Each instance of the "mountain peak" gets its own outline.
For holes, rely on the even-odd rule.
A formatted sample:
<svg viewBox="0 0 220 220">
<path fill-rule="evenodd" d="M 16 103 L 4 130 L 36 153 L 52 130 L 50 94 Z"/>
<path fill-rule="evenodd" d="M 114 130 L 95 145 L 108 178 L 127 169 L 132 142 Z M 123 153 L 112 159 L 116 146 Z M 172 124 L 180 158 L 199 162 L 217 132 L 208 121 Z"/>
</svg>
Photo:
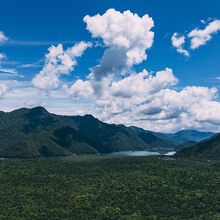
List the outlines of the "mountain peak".
<svg viewBox="0 0 220 220">
<path fill-rule="evenodd" d="M 49 113 L 45 108 L 41 106 L 38 106 L 30 109 L 30 113 L 33 114 L 40 115 L 49 114 Z"/>
<path fill-rule="evenodd" d="M 96 119 L 93 115 L 89 114 L 85 114 L 84 117 L 87 118 Z"/>
</svg>

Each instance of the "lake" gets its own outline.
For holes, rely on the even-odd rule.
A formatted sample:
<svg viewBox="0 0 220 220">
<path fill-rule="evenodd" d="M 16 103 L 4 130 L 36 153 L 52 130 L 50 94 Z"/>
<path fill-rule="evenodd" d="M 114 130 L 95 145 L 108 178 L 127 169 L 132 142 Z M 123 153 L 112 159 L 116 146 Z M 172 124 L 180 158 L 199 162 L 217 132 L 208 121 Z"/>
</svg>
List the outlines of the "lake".
<svg viewBox="0 0 220 220">
<path fill-rule="evenodd" d="M 145 156 L 160 155 L 172 155 L 176 153 L 177 152 L 172 151 L 172 152 L 161 153 L 157 152 L 143 151 L 130 151 L 126 152 L 115 152 L 107 154 L 103 154 L 109 156 Z"/>
</svg>

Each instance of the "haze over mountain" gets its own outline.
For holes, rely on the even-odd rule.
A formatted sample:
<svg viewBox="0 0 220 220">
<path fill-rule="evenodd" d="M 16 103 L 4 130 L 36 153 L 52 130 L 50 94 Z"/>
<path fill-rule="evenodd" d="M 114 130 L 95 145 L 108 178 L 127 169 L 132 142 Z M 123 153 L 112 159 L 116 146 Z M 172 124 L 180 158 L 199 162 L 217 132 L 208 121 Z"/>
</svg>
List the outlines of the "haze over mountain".
<svg viewBox="0 0 220 220">
<path fill-rule="evenodd" d="M 215 134 L 216 133 L 210 132 L 204 132 L 193 130 L 181 130 L 175 133 L 162 133 L 146 130 L 133 126 L 131 126 L 132 129 L 146 133 L 151 133 L 160 138 L 161 139 L 176 145 L 185 143 L 186 142 L 191 141 L 198 142 L 203 140 L 209 138 Z"/>
<path fill-rule="evenodd" d="M 85 154 L 108 153 L 116 151 L 147 150 L 154 150 L 167 151 L 174 150 L 175 146 L 165 141 L 150 133 L 145 133 L 133 130 L 123 125 L 108 124 L 100 121 L 91 115 L 79 116 L 64 116 L 52 114 L 42 107 L 37 107 L 30 109 L 26 108 L 22 108 L 8 113 L 0 112 L 0 157 L 12 157 L 25 158 L 66 156 L 72 154 Z"/>
</svg>

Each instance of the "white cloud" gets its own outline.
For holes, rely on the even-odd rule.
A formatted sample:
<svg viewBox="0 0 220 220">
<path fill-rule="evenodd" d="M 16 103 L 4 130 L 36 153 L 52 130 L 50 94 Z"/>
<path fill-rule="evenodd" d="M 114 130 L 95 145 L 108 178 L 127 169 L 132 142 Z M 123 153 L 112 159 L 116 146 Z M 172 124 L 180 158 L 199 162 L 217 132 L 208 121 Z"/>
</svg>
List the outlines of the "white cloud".
<svg viewBox="0 0 220 220">
<path fill-rule="evenodd" d="M 93 94 L 93 89 L 91 85 L 90 81 L 84 81 L 80 79 L 79 79 L 70 87 L 69 87 L 66 85 L 63 86 L 63 88 L 71 98 L 76 99 L 91 99 Z"/>
<path fill-rule="evenodd" d="M 9 74 L 17 75 L 18 73 L 17 74 L 17 70 L 13 69 L 10 69 L 0 68 L 0 72 L 11 73 Z"/>
<path fill-rule="evenodd" d="M 186 87 L 178 92 L 171 87 L 178 83 L 178 79 L 173 74 L 172 69 L 166 68 L 165 70 L 156 72 L 155 74 L 150 74 L 145 70 L 140 73 L 132 73 L 122 79 L 116 81 L 112 78 L 104 84 L 103 89 L 105 92 L 103 96 L 94 96 L 93 88 L 90 84 L 94 81 L 85 80 L 87 81 L 78 80 L 68 92 L 75 99 L 83 100 L 84 99 L 88 100 L 88 106 L 93 109 L 93 114 L 100 119 L 110 123 L 133 125 L 139 126 L 151 130 L 167 132 L 183 129 L 203 129 L 217 131 L 220 123 L 220 117 L 218 113 L 220 110 L 220 103 L 215 100 L 217 93 L 217 88 L 198 87 L 194 86 L 190 87 Z"/>
<path fill-rule="evenodd" d="M 145 70 L 141 73 L 137 74 L 133 74 L 123 79 L 116 82 L 112 82 L 111 87 L 112 92 L 113 96 L 128 98 L 135 97 L 133 96 L 140 97 L 145 97 L 152 94 L 157 92 L 164 88 L 177 84 L 178 81 L 173 74 L 171 69 L 167 68 L 163 71 L 161 71 L 157 72 L 155 76 L 151 75 Z"/>
<path fill-rule="evenodd" d="M 83 42 L 79 42 L 81 43 L 76 44 L 72 47 L 65 50 L 63 48 L 62 43 L 57 46 L 52 46 L 48 49 L 49 53 L 45 56 L 45 64 L 42 70 L 33 78 L 32 82 L 35 87 L 43 90 L 47 92 L 60 86 L 60 78 L 59 80 L 60 75 L 64 74 L 68 74 L 74 70 L 74 68 L 77 64 L 77 62 L 76 57 L 80 57 L 87 48 L 92 46 L 91 43 Z"/>
<path fill-rule="evenodd" d="M 178 80 L 173 73 L 172 69 L 168 68 L 154 73 L 149 72 L 145 70 L 139 73 L 135 73 L 133 66 L 142 62 L 147 59 L 146 50 L 151 48 L 155 34 L 151 31 L 154 25 L 153 19 L 146 15 L 141 17 L 128 11 L 122 13 L 112 9 L 106 11 L 103 15 L 87 16 L 84 19 L 88 30 L 94 38 L 100 38 L 98 44 L 106 48 L 98 66 L 91 67 L 91 72 L 86 80 L 79 79 L 70 86 L 61 82 L 61 76 L 70 73 L 77 64 L 77 57 L 81 57 L 86 48 L 91 47 L 91 43 L 80 42 L 72 47 L 65 50 L 62 44 L 56 46 L 52 46 L 48 49 L 48 53 L 45 57 L 45 64 L 42 69 L 34 78 L 31 84 L 18 82 L 19 85 L 12 92 L 8 93 L 13 87 L 10 82 L 0 81 L 0 97 L 6 96 L 1 101 L 1 105 L 3 109 L 8 109 L 21 107 L 25 106 L 32 107 L 40 104 L 48 108 L 49 111 L 61 114 L 70 114 L 72 115 L 90 113 L 102 120 L 110 123 L 134 125 L 151 130 L 167 132 L 183 129 L 194 129 L 219 131 L 220 119 L 220 103 L 216 101 L 217 92 L 216 88 L 199 87 L 193 86 L 177 90 L 173 86 L 178 85 Z M 195 29 L 192 35 L 187 37 L 202 39 L 204 44 L 207 40 L 207 34 L 211 36 L 212 33 L 217 32 L 217 28 L 210 27 L 212 22 L 203 30 Z M 172 43 L 179 53 L 189 56 L 189 52 L 183 48 L 186 38 L 175 33 L 172 37 Z M 38 88 L 50 93 L 50 97 L 43 95 Z M 69 97 L 73 98 L 75 102 L 69 102 Z M 0 59 L 4 58 L 4 54 L 0 54 Z M 25 65 L 22 67 L 31 67 L 31 65 Z"/>
<path fill-rule="evenodd" d="M 1 30 L 0 32 L 0 44 L 1 44 L 5 43 L 8 39 L 8 36 L 7 38 Z"/>
<path fill-rule="evenodd" d="M 185 42 L 185 37 L 183 36 L 178 36 L 178 33 L 174 33 L 172 36 L 171 40 L 172 44 L 176 49 L 177 47 L 177 52 L 178 52 L 185 55 L 185 56 L 189 56 L 190 55 L 188 51 L 184 49 L 183 50 L 183 46 Z"/>
<path fill-rule="evenodd" d="M 40 67 L 42 66 L 38 63 L 32 63 L 28 64 L 22 64 L 18 67 L 23 68 L 35 68 Z"/>
<path fill-rule="evenodd" d="M 2 98 L 9 92 L 13 89 L 14 89 L 16 85 L 16 81 L 9 81 L 9 82 L 7 81 L 3 82 L 5 81 L 1 81 L 0 84 L 0 99 Z"/>
<path fill-rule="evenodd" d="M 96 110 L 99 117 L 104 120 L 111 123 L 120 123 L 128 125 L 134 125 L 142 127 L 149 130 L 168 132 L 184 129 L 193 129 L 219 131 L 220 117 L 218 113 L 220 110 L 220 103 L 215 100 L 217 93 L 217 88 L 195 87 L 197 86 L 187 87 L 178 92 L 168 87 L 167 82 L 165 87 L 156 85 L 161 84 L 160 80 L 155 76 L 154 80 L 156 82 L 153 87 L 159 88 L 150 93 L 148 87 L 152 87 L 149 83 L 145 91 L 141 92 L 137 95 L 133 95 L 132 97 L 126 98 L 126 95 L 122 96 L 115 96 L 115 94 L 104 99 L 96 100 Z M 139 82 L 134 80 L 132 84 L 133 88 L 139 88 L 140 84 Z M 171 84 L 176 82 L 171 80 Z M 126 94 L 123 89 L 126 85 L 121 90 Z"/>
<path fill-rule="evenodd" d="M 191 31 L 188 35 L 189 38 L 191 38 L 191 49 L 195 49 L 201 46 L 201 45 L 205 45 L 207 41 L 211 40 L 212 36 L 210 35 L 217 33 L 220 29 L 220 20 L 215 20 L 211 22 L 202 30 L 197 28 Z"/>
<path fill-rule="evenodd" d="M 5 93 L 4 98 L 0 100 L 1 106 L 1 110 L 6 111 L 12 111 L 12 110 L 24 107 L 33 107 L 41 105 L 45 107 L 49 111 L 53 113 L 59 114 L 74 115 L 82 115 L 88 113 L 88 112 L 93 113 L 92 107 L 88 106 L 88 101 L 84 102 L 81 100 L 76 100 L 72 103 L 69 98 L 62 90 L 57 90 L 51 91 L 50 96 L 45 95 L 39 90 L 33 87 L 31 83 L 27 81 L 18 81 L 15 88 L 10 92 Z M 6 81 L 0 80 L 0 84 L 10 84 L 10 80 Z"/>
<path fill-rule="evenodd" d="M 104 121 L 111 123 L 141 126 L 146 129 L 158 131 L 169 132 L 184 129 L 189 129 L 210 130 L 217 131 L 220 124 L 220 117 L 218 113 L 220 110 L 220 103 L 216 101 L 217 92 L 217 88 L 198 87 L 194 86 L 190 87 L 186 87 L 179 91 L 172 87 L 178 84 L 178 80 L 174 75 L 172 69 L 167 68 L 164 70 L 155 73 L 150 73 L 145 70 L 139 73 L 134 72 L 132 66 L 140 63 L 146 59 L 146 49 L 150 48 L 153 42 L 153 32 L 150 31 L 153 26 L 153 21 L 147 14 L 145 19 L 141 18 L 136 14 L 132 14 L 129 10 L 123 13 L 110 9 L 104 15 L 86 16 L 84 19 L 87 25 L 87 29 L 92 33 L 92 37 L 102 38 L 104 44 L 107 48 L 104 52 L 99 65 L 91 68 L 91 72 L 85 81 L 79 79 L 69 88 L 66 84 L 63 88 L 68 95 L 75 100 L 85 100 L 91 111 L 86 113 L 91 113 L 95 116 Z M 183 49 L 186 38 L 175 33 L 172 38 L 172 43 L 179 53 L 189 56 L 189 52 Z"/>
<path fill-rule="evenodd" d="M 89 30 L 94 38 L 101 38 L 107 48 L 105 51 L 103 56 L 100 61 L 100 64 L 92 68 L 91 67 L 92 73 L 95 81 L 93 84 L 96 95 L 102 95 L 102 80 L 109 75 L 119 75 L 124 73 L 130 69 L 134 64 L 138 64 L 147 59 L 146 50 L 152 47 L 153 42 L 154 34 L 151 30 L 153 28 L 154 24 L 153 20 L 147 14 L 140 18 L 137 14 L 134 14 L 128 10 L 122 13 L 113 9 L 109 9 L 102 15 L 98 14 L 94 16 L 90 16 L 88 15 L 84 17 L 84 21 L 87 25 L 87 30 Z"/>
</svg>

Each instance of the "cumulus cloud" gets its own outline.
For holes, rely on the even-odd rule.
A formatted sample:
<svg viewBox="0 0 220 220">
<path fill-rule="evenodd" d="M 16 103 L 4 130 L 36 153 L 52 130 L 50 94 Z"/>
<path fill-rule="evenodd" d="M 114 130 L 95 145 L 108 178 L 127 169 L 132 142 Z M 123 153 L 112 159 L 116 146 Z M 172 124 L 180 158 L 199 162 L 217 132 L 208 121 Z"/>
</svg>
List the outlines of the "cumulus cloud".
<svg viewBox="0 0 220 220">
<path fill-rule="evenodd" d="M 133 74 L 121 80 L 112 83 L 111 88 L 110 86 L 113 96 L 128 98 L 130 98 L 136 96 L 141 97 L 150 95 L 159 91 L 163 88 L 177 84 L 178 81 L 173 74 L 172 70 L 168 68 L 167 68 L 163 71 L 161 71 L 157 72 L 155 76 L 151 75 L 145 70 L 142 72 L 138 74 Z"/>
<path fill-rule="evenodd" d="M 62 90 L 75 100 L 84 100 L 92 110 L 92 114 L 102 120 L 111 123 L 131 125 L 135 125 L 150 130 L 171 132 L 182 129 L 198 129 L 217 130 L 220 123 L 220 117 L 218 113 L 220 110 L 220 103 L 215 100 L 217 96 L 217 88 L 198 87 L 196 86 L 186 87 L 178 91 L 173 87 L 178 84 L 178 80 L 173 73 L 172 69 L 168 68 L 154 73 L 144 70 L 138 74 L 132 68 L 135 64 L 139 64 L 147 58 L 146 50 L 152 46 L 154 34 L 151 30 L 153 26 L 153 20 L 147 15 L 141 17 L 128 11 L 122 13 L 111 9 L 102 15 L 89 16 L 87 15 L 84 19 L 88 29 L 94 38 L 101 38 L 106 49 L 100 61 L 99 65 L 91 68 L 91 72 L 86 80 L 79 79 L 71 86 L 64 85 Z M 186 38 L 175 33 L 172 38 L 172 43 L 179 53 L 189 56 L 189 51 L 182 49 Z"/>
<path fill-rule="evenodd" d="M 178 36 L 178 33 L 174 33 L 172 36 L 171 40 L 172 44 L 177 50 L 177 52 L 178 52 L 185 55 L 185 56 L 189 56 L 189 52 L 187 50 L 183 49 L 183 46 L 185 42 L 185 37 L 183 36 Z"/>
<path fill-rule="evenodd" d="M 91 85 L 90 81 L 84 81 L 80 79 L 79 79 L 70 87 L 69 87 L 66 85 L 63 86 L 63 88 L 71 98 L 76 99 L 91 99 L 93 94 L 93 89 Z"/>
<path fill-rule="evenodd" d="M 170 132 L 182 129 L 198 129 L 217 130 L 220 123 L 220 117 L 218 113 L 220 110 L 220 103 L 215 100 L 217 93 L 217 88 L 195 87 L 197 86 L 187 87 L 178 92 L 168 86 L 167 81 L 163 86 L 159 86 L 160 89 L 152 90 L 155 92 L 150 92 L 146 86 L 146 92 L 142 92 L 127 99 L 125 95 L 116 97 L 114 93 L 106 99 L 96 100 L 96 109 L 100 118 L 108 122 L 115 123 L 120 123 L 128 125 L 134 125 L 142 127 L 149 130 L 162 131 Z M 139 83 L 133 81 L 133 87 L 139 87 Z M 161 83 L 155 75 L 156 82 L 161 85 Z M 175 81 L 171 80 L 170 86 L 171 85 L 177 82 Z"/>
<path fill-rule="evenodd" d="M 220 20 L 216 20 L 218 19 L 208 23 L 204 29 L 200 29 L 196 28 L 188 33 L 187 35 L 187 39 L 190 39 L 190 49 L 193 50 L 200 47 L 201 45 L 205 45 L 208 41 L 212 39 L 212 35 L 216 33 L 220 30 Z M 185 36 L 179 34 L 175 32 L 172 36 L 171 40 L 172 44 L 177 50 L 177 52 L 184 54 L 185 56 L 189 56 L 190 55 L 189 51 L 184 49 L 183 46 L 185 42 L 186 39 Z M 201 22 L 205 25 L 206 23 L 212 19 L 210 17 L 206 22 L 205 20 L 201 20 Z"/>
<path fill-rule="evenodd" d="M 92 46 L 91 43 L 83 42 L 81 42 L 71 47 L 64 50 L 62 44 L 60 44 L 57 46 L 52 46 L 48 49 L 49 53 L 45 56 L 45 64 L 42 70 L 33 78 L 32 82 L 35 87 L 43 90 L 47 92 L 60 86 L 60 75 L 64 74 L 68 74 L 73 71 L 75 66 L 77 65 L 77 61 L 76 59 L 77 57 L 81 57 L 84 52 L 87 48 Z"/>
<path fill-rule="evenodd" d="M 8 36 L 7 38 L 1 30 L 0 32 L 0 44 L 1 44 L 5 43 L 8 39 Z"/>
<path fill-rule="evenodd" d="M 153 102 L 151 101 L 156 98 L 156 96 L 159 92 L 177 84 L 178 80 L 173 74 L 172 70 L 168 68 L 164 69 L 166 70 L 156 72 L 154 75 L 150 74 L 145 70 L 143 72 L 136 74 L 134 73 L 120 80 L 112 82 L 105 90 L 109 91 L 108 95 L 107 95 L 96 100 L 97 109 L 103 116 L 105 120 L 113 120 L 124 115 L 124 120 L 129 121 L 129 117 L 132 122 L 136 118 L 135 120 L 141 116 L 142 117 L 145 115 L 154 115 L 158 114 L 162 111 L 162 107 L 159 103 L 156 105 L 152 105 L 148 104 Z"/>
<path fill-rule="evenodd" d="M 128 125 L 134 125 L 142 127 L 149 130 L 162 131 L 170 132 L 182 129 L 192 129 L 192 128 L 201 130 L 204 129 L 216 131 L 220 123 L 220 117 L 218 113 L 220 110 L 220 103 L 214 100 L 217 96 L 217 88 L 212 88 L 192 86 L 186 87 L 179 91 L 177 91 L 171 87 L 178 83 L 178 79 L 173 74 L 172 69 L 166 68 L 165 70 L 156 72 L 154 75 L 150 74 L 146 71 L 136 74 L 132 74 L 120 80 L 112 82 L 104 89 L 108 92 L 106 96 L 99 97 L 93 96 L 95 107 L 94 114 L 101 119 L 110 123 L 120 123 Z"/>
<path fill-rule="evenodd" d="M 201 46 L 201 45 L 205 45 L 207 41 L 211 40 L 212 36 L 210 35 L 217 33 L 220 29 L 220 20 L 215 20 L 211 22 L 202 30 L 197 28 L 191 31 L 188 35 L 189 38 L 191 38 L 191 49 L 195 49 Z"/>
<path fill-rule="evenodd" d="M 122 13 L 113 9 L 109 9 L 102 15 L 88 16 L 90 15 L 85 16 L 83 19 L 87 26 L 87 30 L 91 33 L 93 38 L 101 38 L 104 44 L 107 48 L 105 51 L 103 56 L 100 61 L 100 64 L 92 68 L 91 68 L 94 79 L 97 82 L 93 83 L 95 93 L 98 95 L 102 95 L 102 82 L 103 78 L 112 75 L 116 75 L 125 73 L 130 68 L 135 64 L 138 64 L 147 59 L 146 49 L 150 49 L 153 43 L 154 33 L 150 30 L 153 28 L 154 24 L 153 20 L 147 14 L 140 18 L 137 14 L 134 14 L 128 10 Z"/>
<path fill-rule="evenodd" d="M 41 71 L 33 78 L 32 83 L 36 88 L 29 85 L 25 87 L 7 95 L 10 99 L 12 105 L 19 96 L 22 101 L 21 105 L 34 106 L 38 103 L 49 105 L 59 113 L 72 114 L 79 114 L 90 113 L 102 120 L 111 123 L 131 125 L 135 125 L 150 130 L 170 132 L 182 129 L 196 129 L 219 130 L 220 120 L 220 103 L 216 101 L 217 93 L 217 88 L 200 87 L 194 86 L 176 89 L 174 86 L 178 86 L 178 80 L 175 76 L 172 69 L 168 68 L 153 73 L 146 70 L 136 73 L 133 67 L 147 59 L 147 55 L 146 51 L 152 47 L 154 36 L 152 29 L 154 25 L 153 19 L 146 14 L 142 17 L 129 11 L 121 12 L 109 8 L 103 15 L 85 16 L 83 20 L 86 24 L 86 28 L 91 34 L 93 38 L 98 38 L 98 44 L 95 46 L 103 46 L 105 49 L 98 65 L 91 68 L 91 72 L 85 80 L 78 79 L 71 85 L 63 83 L 61 77 L 71 73 L 77 64 L 77 57 L 80 57 L 88 47 L 91 47 L 91 43 L 81 42 L 69 48 L 64 49 L 62 44 L 50 47 L 45 57 L 45 63 Z M 186 39 L 190 38 L 192 39 L 197 38 L 206 42 L 207 38 L 206 36 L 218 31 L 215 27 L 208 28 L 211 23 L 203 30 L 194 30 L 186 38 L 176 33 L 172 36 L 172 43 L 179 53 L 189 56 L 189 52 L 183 48 Z M 0 97 L 6 95 L 13 87 L 10 83 L 0 82 Z M 39 89 L 50 92 L 51 98 L 39 96 Z M 69 104 L 68 97 L 74 98 L 74 102 Z M 0 60 L 5 56 L 0 53 Z M 60 103 L 58 109 L 56 101 Z M 201 34 L 200 31 L 206 31 Z"/>
<path fill-rule="evenodd" d="M 87 16 L 84 17 L 84 21 L 87 25 L 87 29 L 91 32 L 93 37 L 102 37 L 103 41 L 107 47 L 117 47 L 127 48 L 126 55 L 127 61 L 126 59 L 128 65 L 131 65 L 139 63 L 146 59 L 146 55 L 145 50 L 150 48 L 152 46 L 154 34 L 152 31 L 150 31 L 154 24 L 153 20 L 147 14 L 140 18 L 137 14 L 134 14 L 128 10 L 122 13 L 113 9 L 108 9 L 104 15 Z"/>
</svg>

